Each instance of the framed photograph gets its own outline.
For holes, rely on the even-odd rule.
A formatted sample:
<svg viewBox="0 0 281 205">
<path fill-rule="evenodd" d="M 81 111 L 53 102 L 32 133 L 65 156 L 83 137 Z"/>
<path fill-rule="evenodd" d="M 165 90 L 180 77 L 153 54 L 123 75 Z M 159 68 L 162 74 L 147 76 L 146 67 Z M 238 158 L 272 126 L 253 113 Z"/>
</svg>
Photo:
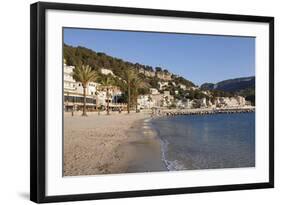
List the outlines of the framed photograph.
<svg viewBox="0 0 281 205">
<path fill-rule="evenodd" d="M 162 195 L 267 188 L 274 188 L 274 18 L 270 17 L 166 10 L 39 2 L 31 5 L 31 136 L 30 199 L 36 203 Z"/>
</svg>

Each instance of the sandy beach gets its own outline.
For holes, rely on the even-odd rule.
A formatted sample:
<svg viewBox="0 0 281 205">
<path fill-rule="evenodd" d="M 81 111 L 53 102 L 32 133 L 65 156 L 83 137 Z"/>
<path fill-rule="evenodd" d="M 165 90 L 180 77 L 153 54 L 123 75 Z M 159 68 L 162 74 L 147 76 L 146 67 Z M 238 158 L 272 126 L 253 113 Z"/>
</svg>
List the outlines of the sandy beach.
<svg viewBox="0 0 281 205">
<path fill-rule="evenodd" d="M 157 137 L 156 133 L 150 128 L 149 123 L 150 115 L 147 113 L 131 113 L 129 114 L 125 113 L 112 113 L 109 115 L 93 113 L 89 113 L 87 117 L 83 117 L 78 113 L 73 116 L 69 113 L 64 113 L 64 164 L 63 168 L 64 176 L 92 175 L 99 174 L 111 174 L 137 172 L 156 171 L 162 171 L 167 169 L 161 159 L 161 148 L 160 141 Z"/>
</svg>

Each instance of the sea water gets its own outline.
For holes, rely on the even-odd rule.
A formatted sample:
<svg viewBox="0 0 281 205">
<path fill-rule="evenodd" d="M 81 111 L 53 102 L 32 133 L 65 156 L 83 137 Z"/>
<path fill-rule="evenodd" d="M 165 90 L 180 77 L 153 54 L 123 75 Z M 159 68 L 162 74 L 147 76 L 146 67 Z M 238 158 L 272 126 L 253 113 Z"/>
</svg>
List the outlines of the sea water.
<svg viewBox="0 0 281 205">
<path fill-rule="evenodd" d="M 185 116 L 183 115 L 159 118 L 152 120 L 151 123 L 152 128 L 156 130 L 161 141 L 162 147 L 162 158 L 169 170 L 181 170 L 227 168 L 254 167 L 255 165 L 255 113 L 237 113 L 235 114 L 227 114 L 197 115 Z"/>
</svg>

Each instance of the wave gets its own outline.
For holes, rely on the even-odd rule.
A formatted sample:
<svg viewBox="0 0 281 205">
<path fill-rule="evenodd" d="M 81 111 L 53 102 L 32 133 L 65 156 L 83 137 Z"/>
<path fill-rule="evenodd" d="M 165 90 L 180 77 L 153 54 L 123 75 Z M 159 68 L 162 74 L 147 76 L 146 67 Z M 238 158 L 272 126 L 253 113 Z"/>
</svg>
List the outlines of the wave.
<svg viewBox="0 0 281 205">
<path fill-rule="evenodd" d="M 164 161 L 166 168 L 170 171 L 172 171 L 183 170 L 187 168 L 178 160 L 168 160 L 166 154 L 167 156 L 168 151 L 168 147 L 169 143 L 167 140 L 164 140 L 160 139 L 161 147 L 162 156 L 162 160 Z"/>
</svg>

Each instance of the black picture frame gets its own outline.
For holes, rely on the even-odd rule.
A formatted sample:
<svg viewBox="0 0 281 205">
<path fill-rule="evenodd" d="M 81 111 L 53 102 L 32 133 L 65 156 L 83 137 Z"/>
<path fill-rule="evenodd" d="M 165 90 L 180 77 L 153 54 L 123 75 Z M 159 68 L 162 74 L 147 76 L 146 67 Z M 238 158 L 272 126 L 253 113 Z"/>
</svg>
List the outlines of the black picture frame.
<svg viewBox="0 0 281 205">
<path fill-rule="evenodd" d="M 85 200 L 91 200 L 115 198 L 148 196 L 192 193 L 221 191 L 242 190 L 249 189 L 274 188 L 274 18 L 272 17 L 210 13 L 150 9 L 117 7 L 89 5 L 75 4 L 55 3 L 39 2 L 31 5 L 30 10 L 30 103 L 30 200 L 39 203 Z M 45 180 L 46 172 L 46 156 L 45 152 L 46 140 L 45 136 L 46 132 L 45 124 L 46 110 L 46 95 L 45 91 L 46 87 L 45 75 L 46 71 L 45 65 L 46 61 L 45 57 L 46 13 L 48 9 L 58 10 L 114 13 L 174 17 L 202 19 L 211 19 L 237 21 L 258 22 L 269 23 L 269 105 L 269 181 L 261 183 L 237 184 L 198 187 L 149 190 L 99 193 L 78 194 L 72 195 L 46 196 L 46 178 Z"/>
</svg>

